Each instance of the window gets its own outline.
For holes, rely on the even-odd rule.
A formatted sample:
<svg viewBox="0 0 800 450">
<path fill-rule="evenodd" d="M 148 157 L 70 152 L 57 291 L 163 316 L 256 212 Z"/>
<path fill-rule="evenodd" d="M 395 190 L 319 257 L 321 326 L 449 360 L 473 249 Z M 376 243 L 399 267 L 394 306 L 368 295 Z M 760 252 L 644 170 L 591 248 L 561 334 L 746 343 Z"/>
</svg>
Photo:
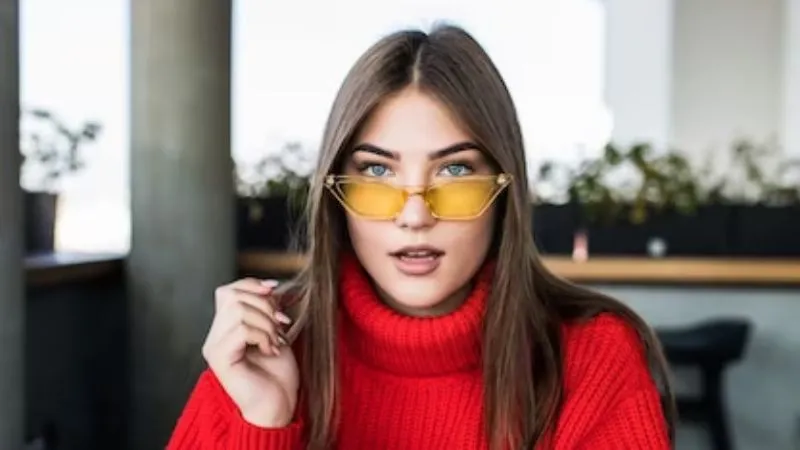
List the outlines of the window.
<svg viewBox="0 0 800 450">
<path fill-rule="evenodd" d="M 128 5 L 127 1 L 87 0 L 60 2 L 48 0 L 22 0 L 20 23 L 21 58 L 21 103 L 23 110 L 45 109 L 70 129 L 78 129 L 85 121 L 98 121 L 102 128 L 97 139 L 83 149 L 86 165 L 81 171 L 64 179 L 57 220 L 56 245 L 60 250 L 103 251 L 126 251 L 129 244 L 128 167 L 128 32 Z M 23 175 L 23 187 L 33 189 L 39 187 L 27 185 Z"/>
</svg>

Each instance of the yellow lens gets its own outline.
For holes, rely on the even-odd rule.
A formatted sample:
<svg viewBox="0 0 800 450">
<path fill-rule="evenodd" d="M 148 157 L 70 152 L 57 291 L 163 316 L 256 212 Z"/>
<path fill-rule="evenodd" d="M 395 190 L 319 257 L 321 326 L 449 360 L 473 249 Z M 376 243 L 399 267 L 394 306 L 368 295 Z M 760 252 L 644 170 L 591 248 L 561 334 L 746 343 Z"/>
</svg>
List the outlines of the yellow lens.
<svg viewBox="0 0 800 450">
<path fill-rule="evenodd" d="M 400 190 L 388 184 L 380 182 L 356 181 L 349 181 L 340 184 L 340 189 L 343 199 L 347 206 L 357 214 L 367 217 L 382 218 L 390 218 L 395 216 L 402 209 L 405 202 L 405 194 Z"/>
<path fill-rule="evenodd" d="M 433 213 L 438 217 L 455 219 L 464 218 L 470 218 L 479 215 L 492 199 L 498 187 L 494 179 L 481 179 L 479 180 L 457 180 L 433 187 L 427 192 L 427 201 Z"/>
</svg>

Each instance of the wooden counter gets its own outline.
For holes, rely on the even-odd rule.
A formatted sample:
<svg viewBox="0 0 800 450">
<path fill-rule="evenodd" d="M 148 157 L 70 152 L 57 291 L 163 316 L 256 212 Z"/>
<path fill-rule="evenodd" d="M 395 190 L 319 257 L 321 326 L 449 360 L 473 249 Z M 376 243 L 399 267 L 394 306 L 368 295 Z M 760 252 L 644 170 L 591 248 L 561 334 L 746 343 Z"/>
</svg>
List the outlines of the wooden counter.
<svg viewBox="0 0 800 450">
<path fill-rule="evenodd" d="M 572 281 L 583 283 L 702 285 L 759 285 L 763 286 L 790 285 L 800 286 L 800 258 L 796 259 L 667 258 L 661 259 L 626 257 L 596 257 L 584 262 L 578 262 L 566 257 L 544 257 L 545 265 L 556 274 Z M 28 285 L 38 286 L 95 279 L 121 273 L 126 256 L 113 254 L 106 255 L 57 253 L 45 255 L 27 257 L 25 262 Z M 305 262 L 305 255 L 295 254 L 250 251 L 239 253 L 238 264 L 241 271 L 252 274 L 264 274 L 277 277 L 291 276 L 297 273 Z"/>
<path fill-rule="evenodd" d="M 585 262 L 577 262 L 567 257 L 544 257 L 545 265 L 556 274 L 572 281 L 581 283 L 652 284 L 756 285 L 768 286 L 777 285 L 800 285 L 800 259 L 744 259 L 722 258 L 689 258 L 679 257 L 658 259 L 630 257 L 594 257 Z M 239 256 L 239 267 L 244 271 L 250 273 L 263 273 L 272 276 L 291 276 L 301 268 L 306 258 L 300 254 L 273 253 L 267 252 L 242 252 Z"/>
</svg>

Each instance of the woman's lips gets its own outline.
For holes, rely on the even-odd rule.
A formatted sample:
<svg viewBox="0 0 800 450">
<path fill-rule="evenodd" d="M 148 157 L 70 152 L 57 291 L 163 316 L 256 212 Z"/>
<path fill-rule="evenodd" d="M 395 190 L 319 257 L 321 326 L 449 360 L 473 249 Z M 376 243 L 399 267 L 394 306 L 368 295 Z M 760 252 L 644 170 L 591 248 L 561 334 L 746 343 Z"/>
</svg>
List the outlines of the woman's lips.
<svg viewBox="0 0 800 450">
<path fill-rule="evenodd" d="M 444 252 L 433 247 L 427 246 L 416 246 L 414 247 L 406 247 L 390 254 L 394 260 L 396 268 L 403 274 L 411 276 L 425 276 L 435 271 L 440 265 Z"/>
</svg>

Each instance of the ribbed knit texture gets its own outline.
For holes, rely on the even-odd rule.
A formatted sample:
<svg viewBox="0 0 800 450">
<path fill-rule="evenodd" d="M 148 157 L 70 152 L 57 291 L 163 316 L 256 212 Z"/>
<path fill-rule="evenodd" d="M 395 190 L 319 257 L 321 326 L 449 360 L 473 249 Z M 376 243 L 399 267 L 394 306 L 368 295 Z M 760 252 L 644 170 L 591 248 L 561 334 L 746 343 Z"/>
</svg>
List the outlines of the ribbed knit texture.
<svg viewBox="0 0 800 450">
<path fill-rule="evenodd" d="M 472 293 L 459 309 L 445 316 L 430 318 L 415 318 L 399 315 L 382 304 L 376 296 L 367 277 L 353 258 L 346 258 L 342 266 L 341 297 L 342 318 L 339 337 L 342 421 L 337 431 L 337 449 L 353 450 L 487 449 L 487 437 L 484 432 L 480 342 L 481 319 L 491 282 L 492 266 L 485 267 L 478 276 Z M 605 314 L 584 323 L 565 325 L 565 402 L 554 433 L 547 438 L 556 449 L 629 450 L 670 448 L 657 390 L 648 372 L 637 333 L 618 318 Z M 303 448 L 303 417 L 285 428 L 265 429 L 251 425 L 244 420 L 211 371 L 206 371 L 201 377 L 180 418 L 168 446 L 168 450 L 283 450 Z"/>
</svg>

